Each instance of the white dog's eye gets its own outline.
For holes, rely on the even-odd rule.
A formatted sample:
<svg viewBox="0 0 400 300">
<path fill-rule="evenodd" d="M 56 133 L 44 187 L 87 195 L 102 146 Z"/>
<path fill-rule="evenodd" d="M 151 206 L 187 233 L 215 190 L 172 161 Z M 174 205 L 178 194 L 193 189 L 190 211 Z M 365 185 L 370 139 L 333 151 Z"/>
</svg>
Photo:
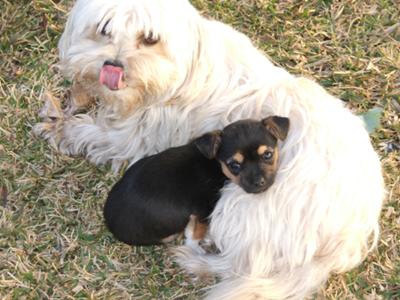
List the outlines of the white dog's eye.
<svg viewBox="0 0 400 300">
<path fill-rule="evenodd" d="M 151 31 L 148 35 L 143 37 L 143 41 L 144 45 L 149 46 L 156 44 L 159 40 L 159 38 L 155 37 L 154 36 L 152 32 Z"/>
<path fill-rule="evenodd" d="M 101 33 L 100 31 L 101 35 L 105 36 L 109 36 L 110 34 L 111 33 L 107 32 L 107 27 L 110 21 L 111 20 L 107 20 L 103 27 L 102 28 Z"/>
</svg>

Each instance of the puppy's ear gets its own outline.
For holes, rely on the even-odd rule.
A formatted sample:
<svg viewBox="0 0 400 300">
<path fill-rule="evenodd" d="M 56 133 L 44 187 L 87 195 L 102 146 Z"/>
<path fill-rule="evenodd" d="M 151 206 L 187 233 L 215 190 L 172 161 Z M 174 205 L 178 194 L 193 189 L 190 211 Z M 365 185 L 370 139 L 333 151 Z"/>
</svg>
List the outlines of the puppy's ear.
<svg viewBox="0 0 400 300">
<path fill-rule="evenodd" d="M 217 131 L 209 132 L 194 140 L 194 143 L 199 150 L 203 155 L 209 159 L 211 159 L 215 158 L 218 150 L 221 143 L 221 131 Z"/>
<path fill-rule="evenodd" d="M 277 139 L 284 140 L 287 136 L 289 129 L 290 122 L 288 118 L 284 117 L 275 116 L 271 116 L 266 118 L 261 121 L 266 128 L 270 131 L 272 135 L 274 135 Z"/>
</svg>

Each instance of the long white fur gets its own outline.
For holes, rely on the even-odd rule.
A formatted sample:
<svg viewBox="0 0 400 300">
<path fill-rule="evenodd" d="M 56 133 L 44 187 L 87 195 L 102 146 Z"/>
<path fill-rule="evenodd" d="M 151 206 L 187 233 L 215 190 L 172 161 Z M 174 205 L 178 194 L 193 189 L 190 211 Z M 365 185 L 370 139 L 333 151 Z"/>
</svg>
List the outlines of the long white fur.
<svg viewBox="0 0 400 300">
<path fill-rule="evenodd" d="M 61 66 L 70 78 L 76 79 L 86 73 L 98 74 L 103 62 L 118 55 L 128 60 L 135 56 L 135 40 L 138 32 L 152 32 L 161 38 L 167 53 L 165 58 L 141 56 L 137 81 L 159 75 L 156 92 L 143 92 L 143 104 L 126 116 L 121 115 L 118 105 L 136 93 L 134 87 L 112 92 L 94 82 L 89 90 L 101 99 L 96 115 L 75 115 L 65 120 L 61 129 L 46 131 L 39 124 L 35 130 L 54 143 L 61 131 L 61 140 L 57 141 L 60 151 L 71 154 L 83 154 L 96 164 L 110 161 L 116 170 L 126 159 L 131 162 L 174 145 L 184 144 L 191 138 L 244 118 L 261 118 L 273 114 L 289 117 L 291 122 L 290 134 L 280 148 L 280 164 L 275 184 L 265 193 L 254 195 L 245 193 L 238 187 L 230 183 L 224 190 L 211 219 L 210 235 L 221 252 L 215 255 L 201 253 L 188 246 L 178 249 L 178 261 L 192 273 L 212 272 L 224 279 L 208 293 L 208 299 L 218 300 L 233 299 L 299 299 L 311 294 L 326 280 L 331 272 L 344 272 L 359 264 L 376 243 L 378 236 L 378 220 L 384 195 L 384 187 L 379 159 L 360 120 L 345 108 L 340 100 L 330 95 L 316 83 L 308 79 L 295 77 L 275 66 L 251 44 L 248 38 L 222 23 L 205 19 L 185 0 L 79 0 L 72 11 L 60 43 Z M 111 21 L 107 29 L 111 33 L 112 41 L 91 40 L 89 30 L 96 33 L 111 16 Z"/>
</svg>

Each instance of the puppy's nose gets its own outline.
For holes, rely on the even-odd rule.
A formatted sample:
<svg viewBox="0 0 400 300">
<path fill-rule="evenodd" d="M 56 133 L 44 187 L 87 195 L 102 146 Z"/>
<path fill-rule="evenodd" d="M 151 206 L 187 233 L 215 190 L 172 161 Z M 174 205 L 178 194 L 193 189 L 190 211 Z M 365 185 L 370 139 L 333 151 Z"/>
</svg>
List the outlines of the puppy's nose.
<svg viewBox="0 0 400 300">
<path fill-rule="evenodd" d="M 123 68 L 123 64 L 118 60 L 106 60 L 103 65 L 111 65 L 111 66 Z"/>
<path fill-rule="evenodd" d="M 259 179 L 254 182 L 254 185 L 259 188 L 260 188 L 266 185 L 266 181 L 264 177 L 260 177 Z"/>
</svg>

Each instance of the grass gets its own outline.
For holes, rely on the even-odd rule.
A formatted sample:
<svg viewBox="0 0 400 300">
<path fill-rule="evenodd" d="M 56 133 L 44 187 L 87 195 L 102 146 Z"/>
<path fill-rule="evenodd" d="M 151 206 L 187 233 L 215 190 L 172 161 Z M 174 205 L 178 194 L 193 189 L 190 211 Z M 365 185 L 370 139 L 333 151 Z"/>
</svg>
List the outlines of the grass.
<svg viewBox="0 0 400 300">
<path fill-rule="evenodd" d="M 197 299 L 202 292 L 200 285 L 193 282 L 169 259 L 167 247 L 133 248 L 116 242 L 106 230 L 102 220 L 102 206 L 107 192 L 118 177 L 110 172 L 108 167 L 96 167 L 79 158 L 71 158 L 58 154 L 45 142 L 32 136 L 31 126 L 38 121 L 37 113 L 42 104 L 40 99 L 46 88 L 56 94 L 63 93 L 64 82 L 53 66 L 57 61 L 56 44 L 62 32 L 71 1 L 48 1 L 2 0 L 0 14 L 0 267 L 0 299 Z M 351 109 L 358 113 L 377 106 L 383 108 L 382 126 L 372 137 L 374 145 L 381 155 L 388 195 L 382 214 L 381 223 L 382 233 L 378 247 L 360 267 L 348 273 L 333 276 L 317 297 L 321 299 L 400 299 L 400 293 L 400 70 L 400 8 L 396 0 L 382 0 L 304 1 L 284 0 L 258 1 L 254 0 L 220 1 L 193 0 L 203 14 L 230 24 L 247 35 L 276 63 L 294 73 L 314 78 L 335 95 L 343 99 Z"/>
</svg>

